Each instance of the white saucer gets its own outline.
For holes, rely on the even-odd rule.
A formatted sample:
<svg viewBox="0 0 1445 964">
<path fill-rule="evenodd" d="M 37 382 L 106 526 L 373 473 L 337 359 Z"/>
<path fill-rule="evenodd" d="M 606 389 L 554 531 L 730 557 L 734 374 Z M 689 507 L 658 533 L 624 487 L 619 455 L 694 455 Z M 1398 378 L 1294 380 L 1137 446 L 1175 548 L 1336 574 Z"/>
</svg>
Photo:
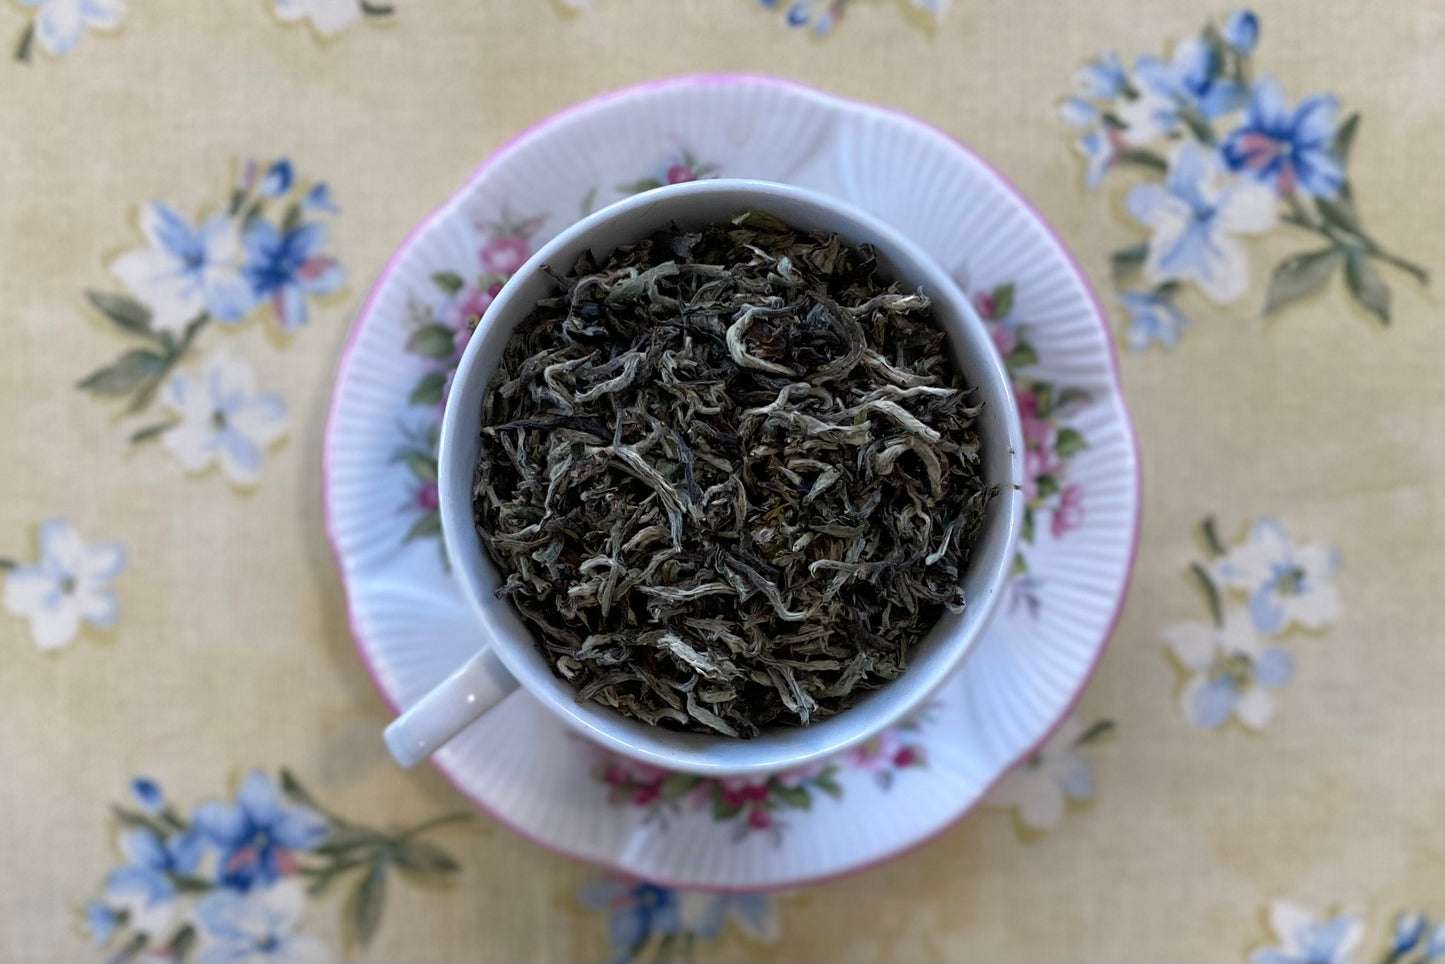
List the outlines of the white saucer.
<svg viewBox="0 0 1445 964">
<path fill-rule="evenodd" d="M 577 218 L 647 181 L 713 173 L 791 183 L 842 197 L 902 229 L 979 295 L 1012 281 L 1012 304 L 997 340 L 1012 350 L 1021 397 L 1045 397 L 1029 385 L 1052 384 L 1053 409 L 1034 423 L 1035 467 L 1049 470 L 1008 604 L 960 673 L 940 691 L 925 718 L 837 761 L 833 767 L 748 787 L 659 774 L 606 758 L 520 691 L 438 753 L 434 763 L 478 806 L 519 833 L 554 850 L 669 886 L 725 890 L 783 889 L 885 861 L 933 837 L 977 804 L 1010 766 L 1034 752 L 1069 710 L 1097 663 L 1122 604 L 1137 538 L 1140 499 L 1137 450 L 1122 397 L 1106 319 L 1074 262 L 1038 214 L 1003 179 L 956 142 L 914 119 L 772 79 L 729 76 L 669 80 L 606 95 L 552 117 L 500 149 L 395 253 L 358 317 L 338 373 L 326 435 L 323 472 L 327 523 L 347 591 L 352 628 L 362 657 L 392 707 L 407 706 L 464 660 L 477 643 L 477 628 L 446 570 L 426 516 L 427 432 L 440 413 L 426 398 L 449 360 L 429 360 L 406 346 L 441 354 L 434 335 L 412 335 L 429 323 L 451 324 L 465 315 L 457 301 L 500 281 L 508 266 Z"/>
</svg>

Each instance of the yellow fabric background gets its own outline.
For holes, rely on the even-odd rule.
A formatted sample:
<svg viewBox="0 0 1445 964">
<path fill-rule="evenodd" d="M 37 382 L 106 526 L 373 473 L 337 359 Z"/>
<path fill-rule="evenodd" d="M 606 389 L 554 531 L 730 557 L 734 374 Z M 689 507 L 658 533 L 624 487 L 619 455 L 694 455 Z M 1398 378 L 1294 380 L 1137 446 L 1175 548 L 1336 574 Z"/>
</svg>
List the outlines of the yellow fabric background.
<svg viewBox="0 0 1445 964">
<path fill-rule="evenodd" d="M 1060 230 L 1115 313 L 1106 255 L 1136 237 L 1122 220 L 1118 188 L 1087 195 L 1057 107 L 1078 64 L 1099 52 L 1156 53 L 1212 15 L 1195 4 L 959 2 L 940 22 L 893 2 L 857 3 L 830 37 L 814 41 L 749 0 L 600 0 L 580 13 L 538 2 L 403 0 L 390 22 L 365 22 L 322 44 L 306 26 L 278 24 L 262 0 L 137 0 L 117 33 L 89 33 L 71 55 L 0 67 L 0 554 L 33 559 L 35 526 L 62 514 L 91 540 L 118 539 L 130 549 L 118 629 L 84 636 L 61 653 L 40 653 L 20 619 L 0 617 L 0 960 L 72 961 L 90 954 L 75 913 L 114 861 L 106 808 L 134 773 L 152 774 L 187 803 L 221 793 L 249 766 L 290 766 L 335 809 L 381 825 L 419 821 L 466 804 L 433 770 L 398 771 L 378 738 L 389 715 L 354 653 L 320 514 L 320 441 L 334 366 L 354 310 L 391 249 L 486 156 L 514 132 L 586 96 L 640 80 L 686 72 L 763 71 L 910 112 L 958 137 L 1009 176 Z M 1093 750 L 1097 798 L 1050 833 L 1020 839 L 1007 812 L 981 810 L 924 849 L 880 869 L 781 899 L 782 941 L 760 946 L 732 936 L 699 950 L 703 960 L 1236 960 L 1269 935 L 1260 914 L 1272 899 L 1362 908 L 1375 946 L 1396 909 L 1445 910 L 1445 334 L 1438 292 L 1392 278 L 1395 324 L 1382 330 L 1334 291 L 1267 321 L 1260 318 L 1265 268 L 1300 243 L 1276 231 L 1253 245 L 1251 296 L 1226 310 L 1187 300 L 1195 325 L 1177 351 L 1123 355 L 1123 376 L 1143 447 L 1145 507 L 1139 563 L 1123 621 L 1079 712 L 1119 726 Z M 184 207 L 223 196 L 238 158 L 283 156 L 330 185 L 341 209 L 330 242 L 352 283 L 277 352 L 267 326 L 249 325 L 235 343 L 291 405 L 291 429 L 253 493 L 239 494 L 214 473 L 196 480 L 157 451 L 130 452 L 109 410 L 74 390 L 76 378 L 114 357 L 118 343 L 83 305 L 84 289 L 113 286 L 104 263 L 136 242 L 135 207 L 153 197 Z M 1437 2 L 1265 1 L 1260 62 L 1294 96 L 1327 89 L 1365 117 L 1350 166 L 1356 197 L 1378 237 L 1428 268 L 1445 269 L 1445 8 Z M 1298 647 L 1297 674 L 1265 732 L 1200 732 L 1181 718 L 1159 628 L 1203 612 L 1183 569 L 1199 555 L 1191 527 L 1212 512 L 1232 539 L 1257 515 L 1280 515 L 1298 536 L 1339 546 L 1344 617 L 1327 633 Z M 604 915 L 578 908 L 574 892 L 594 871 L 536 848 L 483 819 L 445 840 L 465 868 L 452 888 L 395 886 L 370 960 L 591 960 L 608 956 Z M 29 11 L 0 4 L 0 38 L 18 34 Z M 314 913 L 307 929 L 334 938 L 335 914 Z"/>
</svg>

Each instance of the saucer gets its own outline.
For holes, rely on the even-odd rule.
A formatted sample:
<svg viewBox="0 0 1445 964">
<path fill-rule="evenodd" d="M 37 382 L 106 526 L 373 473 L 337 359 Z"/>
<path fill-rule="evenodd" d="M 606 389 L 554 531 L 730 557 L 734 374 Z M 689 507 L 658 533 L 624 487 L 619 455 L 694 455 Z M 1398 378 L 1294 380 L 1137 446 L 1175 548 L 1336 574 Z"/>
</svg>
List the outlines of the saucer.
<svg viewBox="0 0 1445 964">
<path fill-rule="evenodd" d="M 1064 718 L 1097 664 L 1123 603 L 1137 541 L 1140 500 L 1137 447 L 1122 396 L 1108 323 L 1079 268 L 1042 218 L 1003 178 L 949 137 L 910 117 L 766 77 L 708 76 L 663 81 L 604 95 L 551 117 L 496 151 L 448 203 L 419 226 L 391 258 L 357 318 L 340 365 L 324 440 L 323 480 L 326 523 L 344 582 L 356 647 L 391 707 L 409 706 L 472 654 L 478 628 L 444 563 L 435 508 L 435 432 L 450 373 L 474 315 L 536 247 L 579 217 L 620 197 L 671 182 L 718 175 L 779 181 L 841 197 L 899 228 L 943 264 L 970 292 L 1009 365 L 1024 421 L 1030 510 L 1004 605 L 967 662 L 919 716 L 824 765 L 762 778 L 719 780 L 665 772 L 609 756 L 572 732 L 521 690 L 436 753 L 433 763 L 480 808 L 521 835 L 558 852 L 669 886 L 725 891 L 785 888 L 852 872 L 899 855 L 935 836 L 978 804 L 1010 767 L 1032 754 Z"/>
</svg>

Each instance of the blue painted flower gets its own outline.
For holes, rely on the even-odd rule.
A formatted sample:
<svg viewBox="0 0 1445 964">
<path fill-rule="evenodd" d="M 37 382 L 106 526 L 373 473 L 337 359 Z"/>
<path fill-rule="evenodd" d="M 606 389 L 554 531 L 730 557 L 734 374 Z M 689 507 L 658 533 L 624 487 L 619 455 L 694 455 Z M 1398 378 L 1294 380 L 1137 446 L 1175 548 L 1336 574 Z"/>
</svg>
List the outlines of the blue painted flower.
<svg viewBox="0 0 1445 964">
<path fill-rule="evenodd" d="M 1424 957 L 1427 962 L 1432 962 L 1438 959 L 1445 959 L 1445 921 L 1440 921 L 1431 931 L 1426 946 Z"/>
<path fill-rule="evenodd" d="M 1292 676 L 1293 665 L 1288 653 L 1280 647 L 1262 647 L 1247 618 L 1241 611 L 1225 613 L 1223 627 L 1194 622 L 1176 624 L 1165 628 L 1161 635 L 1181 664 L 1193 673 L 1180 696 L 1181 709 L 1192 723 L 1204 729 L 1217 729 L 1233 716 L 1250 729 L 1260 730 L 1274 714 L 1274 703 L 1268 691 L 1286 685 Z"/>
<path fill-rule="evenodd" d="M 188 831 L 163 839 L 150 830 L 139 829 L 126 832 L 120 839 L 121 850 L 129 862 L 107 875 L 102 898 L 104 905 L 118 912 L 124 912 L 128 929 L 157 938 L 165 933 L 174 920 L 176 891 L 173 876 L 188 876 L 194 873 L 204 853 L 205 843 L 196 832 Z"/>
<path fill-rule="evenodd" d="M 786 23 L 791 27 L 799 27 L 804 26 L 811 22 L 813 15 L 813 4 L 808 0 L 798 0 L 789 7 L 786 16 Z"/>
<path fill-rule="evenodd" d="M 1397 959 L 1416 947 L 1424 935 L 1429 925 L 1427 918 L 1419 912 L 1402 912 L 1397 916 L 1394 927 L 1390 956 L 1392 960 Z"/>
<path fill-rule="evenodd" d="M 49 53 L 58 56 L 70 52 L 78 43 L 87 28 L 110 30 L 116 28 L 129 10 L 123 0 L 18 0 L 22 6 L 40 8 L 35 20 L 35 35 L 41 47 Z"/>
<path fill-rule="evenodd" d="M 196 957 L 197 964 L 319 964 L 332 959 L 327 946 L 316 938 L 297 932 L 306 899 L 298 882 L 289 881 L 266 889 L 243 894 L 224 890 L 211 893 L 197 902 L 195 915 L 199 930 L 199 945 Z"/>
<path fill-rule="evenodd" d="M 1251 958 L 1252 964 L 1347 964 L 1362 939 L 1365 927 L 1358 914 L 1348 913 L 1329 918 L 1319 919 L 1303 908 L 1287 902 L 1276 902 L 1270 906 L 1269 920 L 1279 944 L 1258 950 Z"/>
<path fill-rule="evenodd" d="M 324 818 L 307 807 L 285 803 L 272 780 L 259 770 L 252 770 L 242 782 L 234 804 L 214 801 L 198 806 L 193 817 L 193 826 L 221 849 L 218 878 L 223 887 L 244 892 L 256 887 L 266 887 L 295 872 L 294 852 L 307 850 L 321 843 L 328 835 L 329 827 Z"/>
<path fill-rule="evenodd" d="M 289 160 L 283 158 L 273 162 L 260 182 L 259 193 L 266 197 L 279 197 L 289 192 L 294 182 L 294 174 L 292 166 Z"/>
<path fill-rule="evenodd" d="M 1261 518 L 1254 523 L 1247 541 L 1227 554 L 1216 567 L 1216 577 L 1223 585 L 1249 593 L 1249 614 L 1256 631 L 1265 635 L 1274 635 L 1297 623 L 1311 630 L 1320 630 L 1340 616 L 1340 602 L 1333 580 L 1339 568 L 1339 555 L 1333 548 L 1315 545 L 1296 546 L 1283 526 L 1273 518 Z"/>
<path fill-rule="evenodd" d="M 1088 132 L 1075 143 L 1075 149 L 1084 156 L 1086 162 L 1085 177 L 1086 186 L 1090 189 L 1096 188 L 1102 181 L 1115 162 L 1121 149 L 1117 134 L 1112 128 L 1100 125 Z"/>
<path fill-rule="evenodd" d="M 589 909 L 611 911 L 607 930 L 614 953 L 613 961 L 622 962 L 632 960 L 653 936 L 678 933 L 683 929 L 678 910 L 678 892 L 644 882 L 633 883 L 613 878 L 606 878 L 584 885 L 579 892 L 579 901 Z"/>
<path fill-rule="evenodd" d="M 1189 141 L 1175 154 L 1164 184 L 1146 183 L 1133 188 L 1127 198 L 1127 210 L 1153 232 L 1143 270 L 1150 282 L 1193 281 L 1209 299 L 1223 304 L 1238 299 L 1248 289 L 1248 261 L 1244 249 L 1232 235 L 1265 233 L 1276 221 L 1276 199 L 1271 191 L 1256 181 L 1225 176 L 1218 154 Z"/>
<path fill-rule="evenodd" d="M 148 813 L 157 813 L 165 806 L 165 799 L 163 791 L 155 781 L 144 777 L 137 777 L 131 780 L 131 793 L 141 807 Z"/>
<path fill-rule="evenodd" d="M 66 645 L 78 634 L 85 622 L 105 629 L 114 626 L 120 615 L 120 603 L 109 585 L 125 569 L 126 549 L 118 543 L 87 544 L 79 533 L 64 519 L 55 518 L 46 521 L 39 530 L 40 558 L 35 565 L 17 564 L 6 573 L 4 590 L 0 603 L 8 612 L 28 618 L 32 637 L 41 649 L 52 649 Z"/>
<path fill-rule="evenodd" d="M 767 894 L 719 894 L 688 891 L 680 893 L 678 914 L 684 931 L 704 940 L 713 940 L 720 936 L 726 926 L 732 924 L 757 941 L 776 941 L 780 932 L 774 901 Z"/>
<path fill-rule="evenodd" d="M 89 901 L 84 908 L 84 925 L 96 947 L 101 947 L 108 943 L 121 922 L 119 912 L 100 901 Z"/>
<path fill-rule="evenodd" d="M 1110 52 L 1080 68 L 1075 75 L 1076 89 L 1082 96 L 1100 100 L 1112 100 L 1123 94 L 1130 86 L 1126 69 L 1116 53 Z"/>
<path fill-rule="evenodd" d="M 1128 126 L 1127 137 L 1131 143 L 1142 144 L 1167 136 L 1180 126 L 1182 112 L 1191 112 L 1207 122 L 1239 108 L 1245 101 L 1245 91 L 1236 81 L 1221 75 L 1217 54 L 1201 38 L 1181 40 L 1175 47 L 1172 59 L 1167 63 L 1153 56 L 1140 57 L 1133 72 L 1140 96 L 1121 105 L 1119 114 Z"/>
<path fill-rule="evenodd" d="M 302 210 L 309 210 L 322 211 L 335 214 L 340 213 L 332 198 L 328 185 L 324 182 L 318 182 L 309 189 L 302 200 Z"/>
<path fill-rule="evenodd" d="M 326 226 L 315 222 L 303 224 L 283 234 L 267 221 L 256 221 L 247 232 L 244 240 L 246 253 L 245 276 L 256 298 L 270 300 L 277 319 L 283 330 L 292 331 L 308 321 L 307 296 L 330 294 L 345 284 L 345 272 L 334 259 L 320 253 L 326 242 Z"/>
<path fill-rule="evenodd" d="M 1124 307 L 1130 318 L 1130 324 L 1126 335 L 1128 347 L 1134 351 L 1143 351 L 1156 342 L 1168 349 L 1176 347 L 1181 334 L 1190 321 L 1175 307 L 1171 298 L 1148 291 L 1129 291 L 1122 294 L 1121 299 Z"/>
<path fill-rule="evenodd" d="M 241 275 L 241 245 L 235 221 L 223 213 L 210 217 L 197 229 L 169 206 L 155 201 L 142 207 L 139 225 L 150 247 L 122 254 L 111 266 L 111 270 L 152 312 L 151 326 L 156 330 L 180 334 L 191 321 L 206 313 L 223 322 L 236 322 L 245 316 L 255 303 L 251 290 Z"/>
<path fill-rule="evenodd" d="M 1289 195 L 1297 187 L 1307 195 L 1326 198 L 1335 197 L 1344 181 L 1344 168 L 1332 151 L 1338 112 L 1338 102 L 1333 95 L 1321 94 L 1306 97 L 1291 113 L 1279 82 L 1267 76 L 1255 85 L 1244 121 L 1228 137 L 1220 150 L 1231 169 L 1248 171 L 1259 180 L 1269 184 L 1281 195 Z"/>
<path fill-rule="evenodd" d="M 1242 56 L 1252 52 L 1258 43 L 1259 33 L 1259 22 L 1255 13 L 1247 9 L 1239 9 L 1230 14 L 1224 26 L 1223 37 L 1226 43 Z"/>
</svg>

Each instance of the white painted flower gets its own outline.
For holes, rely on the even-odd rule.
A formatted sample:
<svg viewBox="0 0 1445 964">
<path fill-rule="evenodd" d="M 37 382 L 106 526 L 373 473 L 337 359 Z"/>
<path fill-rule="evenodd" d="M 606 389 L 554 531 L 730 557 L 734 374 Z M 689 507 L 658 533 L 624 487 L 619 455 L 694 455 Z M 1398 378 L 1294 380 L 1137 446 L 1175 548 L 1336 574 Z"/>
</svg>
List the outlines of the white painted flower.
<svg viewBox="0 0 1445 964">
<path fill-rule="evenodd" d="M 162 445 L 190 472 L 203 472 L 218 460 L 228 478 L 237 485 L 248 486 L 258 481 L 264 449 L 286 434 L 288 408 L 276 393 L 256 393 L 254 373 L 245 361 L 222 352 L 213 356 L 198 375 L 178 374 L 169 379 L 162 397 L 165 403 L 181 420 L 162 434 Z"/>
<path fill-rule="evenodd" d="M 222 322 L 239 321 L 255 304 L 254 294 L 242 274 L 243 248 L 235 220 L 224 214 L 215 214 L 196 229 L 185 218 L 165 204 L 154 202 L 142 206 L 139 225 L 150 247 L 123 254 L 111 266 L 111 272 L 152 310 L 152 328 L 179 334 L 200 315 L 208 313 Z"/>
<path fill-rule="evenodd" d="M 1279 647 L 1264 647 L 1255 633 L 1248 616 L 1240 609 L 1225 613 L 1223 627 L 1193 621 L 1175 624 L 1162 630 L 1162 637 L 1179 661 L 1194 673 L 1180 695 L 1181 708 L 1190 721 L 1201 728 L 1216 729 L 1232 716 L 1251 729 L 1260 730 L 1274 714 L 1274 702 L 1268 691 L 1285 685 L 1293 675 L 1293 663 L 1287 652 Z"/>
<path fill-rule="evenodd" d="M 1020 820 L 1031 829 L 1042 830 L 1056 826 L 1064 816 L 1067 800 L 1084 801 L 1092 798 L 1094 791 L 1092 764 L 1077 748 L 1085 729 L 1075 717 L 1068 717 L 1040 750 L 1009 773 L 988 798 L 991 805 L 1016 808 Z"/>
<path fill-rule="evenodd" d="M 305 899 L 300 881 L 288 879 L 269 887 L 243 893 L 227 889 L 212 892 L 197 903 L 194 916 L 199 926 L 200 941 L 196 958 L 197 964 L 317 964 L 331 960 L 327 946 L 317 938 L 297 932 Z"/>
<path fill-rule="evenodd" d="M 1316 545 L 1295 546 L 1282 524 L 1271 518 L 1261 518 L 1254 523 L 1247 541 L 1229 552 L 1215 567 L 1215 576 L 1223 585 L 1249 593 L 1249 613 L 1258 632 L 1267 635 L 1279 633 L 1296 623 L 1312 630 L 1320 630 L 1339 617 L 1341 608 L 1338 593 L 1333 581 L 1339 566 L 1338 552 L 1332 548 Z"/>
<path fill-rule="evenodd" d="M 1143 269 L 1150 282 L 1193 281 L 1206 296 L 1218 303 L 1233 302 L 1245 293 L 1249 282 L 1249 267 L 1246 253 L 1235 235 L 1263 233 L 1273 227 L 1276 217 L 1276 199 L 1272 189 L 1252 179 L 1228 175 L 1217 154 L 1191 142 L 1178 149 L 1163 185 L 1148 182 L 1132 188 L 1126 203 L 1130 214 L 1153 231 Z"/>
<path fill-rule="evenodd" d="M 361 19 L 363 13 L 360 0 L 276 0 L 275 12 L 278 19 L 284 22 L 294 22 L 309 19 L 312 27 L 322 37 L 334 36 Z"/>
<path fill-rule="evenodd" d="M 1364 935 L 1364 924 L 1359 914 L 1343 913 L 1331 918 L 1317 918 L 1308 910 L 1292 903 L 1280 901 L 1271 905 L 1269 915 L 1270 925 L 1278 943 L 1255 952 L 1251 959 L 1252 964 L 1349 964 Z"/>
<path fill-rule="evenodd" d="M 87 545 L 79 534 L 64 519 L 52 519 L 43 524 L 40 531 L 40 559 L 37 565 L 18 565 L 10 571 L 6 580 L 3 603 L 9 612 L 29 619 L 32 638 L 41 649 L 53 649 L 66 645 L 77 635 L 83 622 L 106 628 L 113 626 L 119 617 L 119 603 L 109 588 L 110 583 L 124 568 L 126 556 L 124 548 L 114 543 Z"/>
<path fill-rule="evenodd" d="M 52 55 L 64 55 L 76 46 L 87 27 L 102 30 L 115 29 L 128 11 L 126 4 L 121 0 L 19 0 L 22 6 L 40 8 L 35 20 L 35 35 L 42 48 Z"/>
</svg>

